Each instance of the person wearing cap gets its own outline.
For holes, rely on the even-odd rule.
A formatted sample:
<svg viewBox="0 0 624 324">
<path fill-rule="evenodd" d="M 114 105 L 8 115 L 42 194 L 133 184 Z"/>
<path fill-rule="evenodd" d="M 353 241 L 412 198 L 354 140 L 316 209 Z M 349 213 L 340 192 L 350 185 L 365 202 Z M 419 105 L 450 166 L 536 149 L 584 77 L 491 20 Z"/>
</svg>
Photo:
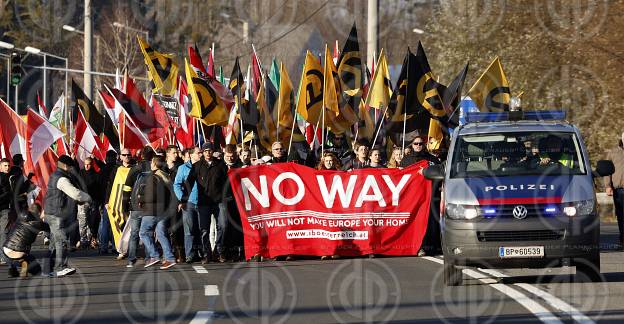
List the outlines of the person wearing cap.
<svg viewBox="0 0 624 324">
<path fill-rule="evenodd" d="M 200 233 L 202 259 L 202 263 L 209 263 L 212 259 L 212 250 L 210 240 L 210 231 L 211 217 L 214 217 L 216 221 L 219 217 L 219 205 L 222 201 L 222 196 L 227 176 L 227 167 L 223 160 L 217 159 L 213 156 L 214 148 L 213 143 L 207 142 L 202 145 L 203 159 L 193 165 L 192 169 L 186 181 L 187 187 L 192 188 L 194 183 L 197 182 L 198 198 L 198 205 L 199 217 L 198 222 Z"/>
<path fill-rule="evenodd" d="M 616 215 L 619 232 L 619 240 L 620 246 L 624 251 L 624 132 L 618 142 L 618 147 L 615 148 L 608 152 L 607 159 L 612 161 L 615 167 L 615 172 L 610 176 L 604 178 L 604 182 L 607 195 L 613 197 L 614 205 L 614 210 Z"/>
<path fill-rule="evenodd" d="M 49 254 L 50 264 L 54 264 L 54 272 L 49 273 L 52 276 L 59 277 L 75 273 L 76 269 L 68 266 L 68 257 L 67 250 L 69 243 L 68 232 L 66 226 L 71 226 L 70 220 L 75 220 L 77 212 L 77 204 L 91 203 L 92 199 L 89 194 L 79 189 L 76 178 L 70 171 L 74 164 L 73 159 L 66 155 L 62 155 L 58 160 L 56 169 L 49 178 L 47 192 L 44 201 L 45 219 L 50 228 L 51 236 L 50 252 Z"/>
</svg>

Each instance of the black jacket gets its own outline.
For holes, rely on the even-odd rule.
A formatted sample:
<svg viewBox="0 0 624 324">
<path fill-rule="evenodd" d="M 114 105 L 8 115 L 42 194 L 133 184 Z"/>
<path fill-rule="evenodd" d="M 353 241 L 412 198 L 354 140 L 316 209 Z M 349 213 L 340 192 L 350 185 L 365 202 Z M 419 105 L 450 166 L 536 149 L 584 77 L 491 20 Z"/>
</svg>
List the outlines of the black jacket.
<svg viewBox="0 0 624 324">
<path fill-rule="evenodd" d="M 144 172 L 151 172 L 151 161 L 142 161 L 137 164 L 131 168 L 129 172 L 124 185 L 133 188 L 136 181 L 139 175 Z M 123 198 L 123 205 L 128 208 L 123 209 L 125 210 L 134 211 L 136 210 L 130 206 L 134 205 L 130 202 L 131 196 L 131 192 L 124 191 Z"/>
<path fill-rule="evenodd" d="M 18 252 L 28 252 L 32 244 L 37 238 L 37 236 L 40 231 L 49 230 L 49 227 L 43 222 L 30 214 L 27 214 L 19 218 L 14 228 L 9 234 L 3 246 Z"/>
<path fill-rule="evenodd" d="M 223 193 L 227 178 L 227 166 L 222 160 L 214 159 L 210 163 L 202 159 L 194 164 L 186 181 L 187 188 L 192 188 L 195 181 L 197 181 L 198 195 L 198 206 L 206 206 L 220 203 L 222 200 Z"/>
<path fill-rule="evenodd" d="M 77 203 L 71 198 L 64 193 L 64 192 L 57 188 L 58 181 L 62 178 L 67 178 L 75 187 L 80 188 L 74 176 L 70 173 L 58 168 L 50 175 L 48 183 L 47 192 L 44 201 L 44 209 L 47 215 L 52 215 L 62 219 L 71 219 L 71 217 L 76 215 L 77 209 Z"/>
<path fill-rule="evenodd" d="M 426 151 L 416 152 L 415 151 L 410 154 L 404 157 L 401 161 L 400 166 L 403 167 L 408 167 L 420 161 L 425 160 L 429 161 L 430 165 L 434 164 L 438 164 L 440 163 L 439 159 L 434 156 Z"/>
<path fill-rule="evenodd" d="M 106 187 L 104 182 L 101 177 L 102 176 L 101 172 L 96 172 L 93 168 L 88 171 L 84 169 L 80 169 L 80 174 L 86 186 L 86 190 L 88 194 L 92 197 L 93 201 L 93 206 L 100 206 L 104 200 L 104 195 L 106 191 Z"/>
<path fill-rule="evenodd" d="M 144 186 L 141 197 L 132 197 L 133 203 L 133 210 L 138 211 L 138 216 L 155 216 L 159 218 L 169 217 L 173 215 L 177 206 L 177 200 L 173 191 L 172 184 L 166 173 L 163 171 L 154 171 L 142 176 L 141 180 L 135 182 L 135 186 Z"/>
<path fill-rule="evenodd" d="M 12 196 L 12 192 L 9 180 L 9 175 L 6 173 L 1 173 L 0 171 L 0 210 L 2 210 L 9 209 L 11 204 Z"/>
<path fill-rule="evenodd" d="M 233 201 L 234 201 L 234 196 L 229 177 L 226 177 L 226 180 L 223 192 L 222 201 L 222 202 L 227 203 Z M 239 168 L 243 167 L 242 161 L 238 160 L 231 166 L 226 166 L 227 170 Z"/>
</svg>

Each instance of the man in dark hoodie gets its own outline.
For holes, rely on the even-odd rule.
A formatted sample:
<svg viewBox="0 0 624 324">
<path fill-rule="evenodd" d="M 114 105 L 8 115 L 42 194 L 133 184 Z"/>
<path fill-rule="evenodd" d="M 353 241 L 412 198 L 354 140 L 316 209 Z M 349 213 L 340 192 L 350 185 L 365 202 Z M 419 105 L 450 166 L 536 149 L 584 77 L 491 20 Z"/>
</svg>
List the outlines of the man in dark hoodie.
<svg viewBox="0 0 624 324">
<path fill-rule="evenodd" d="M 193 165 L 186 182 L 187 188 L 192 188 L 196 180 L 197 183 L 198 195 L 199 226 L 200 232 L 202 259 L 202 263 L 208 263 L 212 258 L 212 251 L 209 237 L 211 218 L 213 215 L 217 220 L 219 217 L 219 205 L 222 200 L 223 190 L 227 175 L 227 167 L 223 161 L 213 157 L 214 147 L 212 143 L 208 142 L 202 145 L 203 159 Z"/>
<path fill-rule="evenodd" d="M 140 209 L 136 203 L 131 201 L 132 191 L 139 177 L 145 176 L 151 172 L 151 162 L 155 154 L 153 149 L 147 145 L 141 152 L 141 161 L 131 168 L 129 172 L 124 186 L 123 205 L 127 207 L 123 210 L 129 210 L 129 216 L 130 236 L 128 246 L 128 261 L 127 268 L 133 268 L 137 260 L 136 251 L 139 244 L 139 234 L 141 223 L 141 219 L 139 213 Z"/>
<path fill-rule="evenodd" d="M 104 189 L 102 185 L 101 174 L 95 171 L 94 163 L 96 163 L 94 159 L 88 156 L 84 161 L 83 169 L 80 170 L 80 175 L 85 183 L 87 192 L 92 198 L 93 202 L 88 207 L 88 208 L 83 205 L 78 206 L 79 236 L 80 234 L 80 247 L 85 248 L 90 245 L 95 247 L 91 239 L 97 237 L 98 226 L 100 219 L 99 210 L 102 203 Z"/>
<path fill-rule="evenodd" d="M 225 174 L 226 183 L 224 187 L 222 201 L 219 205 L 220 210 L 219 217 L 217 224 L 217 238 L 215 244 L 219 262 L 225 262 L 228 258 L 237 261 L 242 257 L 243 237 L 242 237 L 240 216 L 238 212 L 230 182 L 227 176 L 227 172 L 232 169 L 241 168 L 243 165 L 237 154 L 236 146 L 232 144 L 225 145 L 223 159 L 226 165 Z"/>
<path fill-rule="evenodd" d="M 418 256 L 431 255 L 437 254 L 441 249 L 439 217 L 440 191 L 441 184 L 440 181 L 432 181 L 432 195 L 430 205 L 429 219 L 425 236 L 423 240 L 422 246 L 418 253 Z M 439 164 L 440 160 L 426 150 L 424 138 L 419 136 L 413 139 L 411 144 L 413 151 L 402 159 L 400 166 L 405 168 L 424 160 L 428 161 L 429 165 Z"/>
</svg>

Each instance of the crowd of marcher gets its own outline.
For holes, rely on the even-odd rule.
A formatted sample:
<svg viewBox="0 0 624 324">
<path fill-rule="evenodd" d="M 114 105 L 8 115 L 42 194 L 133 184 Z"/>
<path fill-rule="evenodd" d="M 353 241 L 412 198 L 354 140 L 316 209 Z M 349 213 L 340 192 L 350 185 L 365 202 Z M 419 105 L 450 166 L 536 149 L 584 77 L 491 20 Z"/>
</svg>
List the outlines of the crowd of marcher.
<svg viewBox="0 0 624 324">
<path fill-rule="evenodd" d="M 343 136 L 332 136 L 323 152 L 309 150 L 288 155 L 285 146 L 279 142 L 272 143 L 270 152 L 263 152 L 257 148 L 230 144 L 220 148 L 209 142 L 182 150 L 175 146 L 154 150 L 149 146 L 135 154 L 127 149 L 108 152 L 104 161 L 89 157 L 80 162 L 67 155 L 59 157 L 56 171 L 50 176 L 43 206 L 35 202 L 39 190 L 30 181 L 32 175 L 24 175 L 23 160 L 20 155 L 0 161 L 0 244 L 0 263 L 9 265 L 9 273 L 14 276 L 24 276 L 42 269 L 44 275 L 63 276 L 75 273 L 76 269 L 69 265 L 68 253 L 79 248 L 97 249 L 98 253 L 104 255 L 112 254 L 119 260 L 127 259 L 127 268 L 136 268 L 139 255 L 144 254 L 143 268 L 158 266 L 162 269 L 168 269 L 179 263 L 244 261 L 243 236 L 240 217 L 227 174 L 229 169 L 284 162 L 293 162 L 324 170 L 349 170 L 365 168 L 403 168 L 425 159 L 434 165 L 444 158 L 444 152 L 427 152 L 425 139 L 417 136 L 404 150 L 396 147 L 388 154 L 380 147 L 371 147 L 364 141 L 355 142 L 351 151 Z M 129 239 L 124 251 L 116 251 L 108 214 L 112 206 L 108 206 L 109 197 L 115 190 L 113 184 L 119 170 L 125 170 L 127 174 L 121 197 L 122 209 L 127 212 Z M 44 265 L 38 266 L 30 254 L 30 248 L 41 232 L 50 249 Z M 425 236 L 430 238 L 431 251 L 439 251 L 439 227 Z M 251 261 L 262 261 L 261 256 L 252 256 Z M 211 225 L 214 221 L 216 230 L 211 234 Z M 296 256 L 288 255 L 284 260 L 293 260 Z M 421 255 L 428 252 L 425 243 Z M 322 259 L 335 258 L 339 256 L 323 256 Z M 140 253 L 141 241 L 145 252 Z"/>
</svg>

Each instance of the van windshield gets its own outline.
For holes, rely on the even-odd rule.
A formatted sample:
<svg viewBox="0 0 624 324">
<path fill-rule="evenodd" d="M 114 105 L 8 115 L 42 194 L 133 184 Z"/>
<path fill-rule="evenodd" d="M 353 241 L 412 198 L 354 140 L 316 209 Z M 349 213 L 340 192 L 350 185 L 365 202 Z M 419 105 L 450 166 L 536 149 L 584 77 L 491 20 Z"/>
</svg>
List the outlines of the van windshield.
<svg viewBox="0 0 624 324">
<path fill-rule="evenodd" d="M 586 168 L 579 142 L 575 134 L 571 132 L 508 132 L 468 135 L 464 135 L 458 138 L 453 152 L 451 178 L 490 177 L 529 175 L 573 175 L 586 174 Z"/>
</svg>

